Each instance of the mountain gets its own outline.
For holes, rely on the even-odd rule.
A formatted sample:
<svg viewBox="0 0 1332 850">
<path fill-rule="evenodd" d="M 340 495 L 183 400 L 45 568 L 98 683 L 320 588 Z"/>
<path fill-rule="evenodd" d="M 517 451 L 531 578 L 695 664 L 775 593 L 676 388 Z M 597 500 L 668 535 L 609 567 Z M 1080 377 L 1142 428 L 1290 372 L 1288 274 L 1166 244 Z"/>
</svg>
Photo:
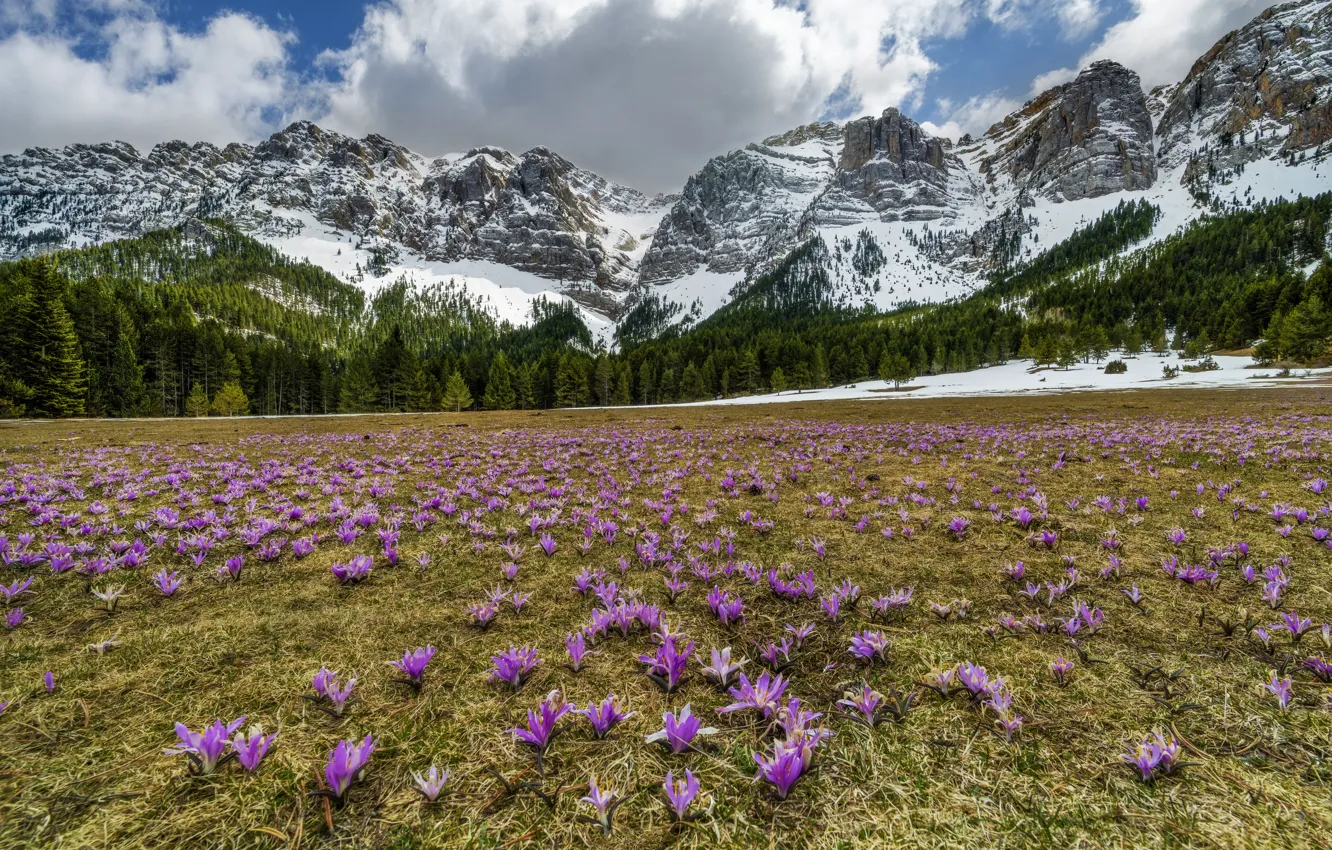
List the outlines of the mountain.
<svg viewBox="0 0 1332 850">
<path fill-rule="evenodd" d="M 450 283 L 504 320 L 521 324 L 539 297 L 576 301 L 583 319 L 603 341 L 628 322 L 633 336 L 696 325 L 812 239 L 823 240 L 820 303 L 885 311 L 960 298 L 981 289 L 995 273 L 1032 258 L 1131 198 L 1160 209 L 1150 240 L 1160 240 L 1208 213 L 1332 189 L 1322 156 L 1332 134 L 1332 1 L 1301 0 L 1273 7 L 1208 50 L 1181 81 L 1146 93 L 1133 70 L 1105 60 L 1038 96 L 976 138 L 940 139 L 896 108 L 842 124 L 811 124 L 716 157 L 690 177 L 678 195 L 652 197 L 604 179 L 541 147 L 520 155 L 490 147 L 430 159 L 376 135 L 356 139 L 301 121 L 256 145 L 161 143 L 145 154 L 122 142 L 34 149 L 0 158 L 0 260 L 135 236 L 198 218 L 228 218 L 239 230 L 373 293 L 400 278 L 424 285 Z"/>
</svg>

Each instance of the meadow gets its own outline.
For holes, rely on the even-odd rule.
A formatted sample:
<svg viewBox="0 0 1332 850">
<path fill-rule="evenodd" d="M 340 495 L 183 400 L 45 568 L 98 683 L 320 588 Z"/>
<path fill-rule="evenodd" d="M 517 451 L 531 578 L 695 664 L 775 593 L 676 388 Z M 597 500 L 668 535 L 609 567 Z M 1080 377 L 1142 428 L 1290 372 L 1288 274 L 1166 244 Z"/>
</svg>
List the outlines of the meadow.
<svg viewBox="0 0 1332 850">
<path fill-rule="evenodd" d="M 410 848 L 1327 847 L 1332 840 L 1331 394 L 1319 387 L 1277 390 L 1104 393 L 1030 399 L 910 400 L 755 407 L 341 418 L 0 424 L 0 847 L 340 847 Z"/>
</svg>

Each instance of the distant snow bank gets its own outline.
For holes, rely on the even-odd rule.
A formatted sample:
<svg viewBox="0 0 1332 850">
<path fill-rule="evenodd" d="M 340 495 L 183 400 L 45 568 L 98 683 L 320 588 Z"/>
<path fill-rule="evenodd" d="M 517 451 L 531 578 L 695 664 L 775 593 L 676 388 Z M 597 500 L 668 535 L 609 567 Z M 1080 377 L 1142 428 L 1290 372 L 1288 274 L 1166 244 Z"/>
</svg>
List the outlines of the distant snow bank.
<svg viewBox="0 0 1332 850">
<path fill-rule="evenodd" d="M 1308 378 L 1276 378 L 1279 370 L 1274 368 L 1253 368 L 1252 358 L 1239 356 L 1214 356 L 1219 370 L 1200 373 L 1186 373 L 1182 367 L 1189 364 L 1174 356 L 1162 357 L 1146 354 L 1134 359 L 1125 359 L 1129 369 L 1125 374 L 1109 375 L 1104 372 L 1105 364 L 1079 364 L 1066 371 L 1047 369 L 1033 373 L 1033 361 L 1011 361 L 1007 364 L 968 372 L 919 378 L 912 383 L 913 391 L 891 391 L 891 385 L 879 380 L 820 390 L 754 396 L 697 403 L 701 406 L 804 402 L 828 400 L 849 400 L 1031 395 L 1113 390 L 1226 387 L 1232 388 L 1295 385 L 1307 382 Z M 1163 380 L 1163 368 L 1166 364 L 1181 369 L 1178 378 Z M 1332 375 L 1332 371 L 1315 371 L 1314 376 Z"/>
</svg>

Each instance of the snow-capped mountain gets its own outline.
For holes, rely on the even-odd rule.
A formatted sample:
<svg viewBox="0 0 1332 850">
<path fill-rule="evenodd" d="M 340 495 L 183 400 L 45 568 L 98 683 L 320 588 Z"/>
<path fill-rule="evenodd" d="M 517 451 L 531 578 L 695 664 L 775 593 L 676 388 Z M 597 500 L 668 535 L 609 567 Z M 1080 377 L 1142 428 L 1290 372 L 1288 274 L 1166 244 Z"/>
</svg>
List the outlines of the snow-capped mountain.
<svg viewBox="0 0 1332 850">
<path fill-rule="evenodd" d="M 614 320 L 650 293 L 693 322 L 718 309 L 742 283 L 815 235 L 827 242 L 834 302 L 892 307 L 961 296 L 978 287 L 997 261 L 1039 253 L 1126 198 L 1149 200 L 1164 210 L 1156 239 L 1219 207 L 1332 190 L 1332 175 L 1321 156 L 1332 135 L 1332 0 L 1300 0 L 1274 7 L 1216 44 L 1179 83 L 1145 93 L 1134 71 L 1105 61 L 1037 97 L 977 138 L 937 139 L 896 109 L 843 124 L 812 124 L 712 159 L 674 196 L 652 198 L 581 169 L 544 147 L 519 155 L 490 147 L 429 159 L 377 135 L 354 139 L 304 121 L 255 146 L 161 143 L 145 154 L 122 142 L 32 150 L 0 158 L 0 259 L 141 234 L 194 217 L 224 216 L 263 240 L 369 288 L 400 276 L 463 286 L 504 318 L 521 323 L 534 297 L 573 298 L 600 337 L 610 337 Z"/>
</svg>

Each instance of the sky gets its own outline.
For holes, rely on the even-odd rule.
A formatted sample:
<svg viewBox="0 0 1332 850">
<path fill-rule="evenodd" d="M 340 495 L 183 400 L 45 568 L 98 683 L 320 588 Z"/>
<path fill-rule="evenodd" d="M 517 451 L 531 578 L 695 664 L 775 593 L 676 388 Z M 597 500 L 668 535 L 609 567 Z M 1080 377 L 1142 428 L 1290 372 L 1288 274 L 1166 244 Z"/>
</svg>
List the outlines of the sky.
<svg viewBox="0 0 1332 850">
<path fill-rule="evenodd" d="M 897 106 L 939 135 L 978 134 L 1046 87 L 1070 80 L 1090 62 L 1110 57 L 1139 72 L 1146 88 L 1178 81 L 1217 39 L 1261 13 L 1267 0 L 381 0 L 371 3 L 331 0 L 0 0 L 0 153 L 118 139 L 146 151 L 159 141 L 255 142 L 299 118 L 357 136 L 376 132 L 429 157 L 491 144 L 521 152 L 541 144 L 604 176 L 647 191 L 675 191 L 711 157 L 813 120 L 846 120 Z"/>
</svg>

